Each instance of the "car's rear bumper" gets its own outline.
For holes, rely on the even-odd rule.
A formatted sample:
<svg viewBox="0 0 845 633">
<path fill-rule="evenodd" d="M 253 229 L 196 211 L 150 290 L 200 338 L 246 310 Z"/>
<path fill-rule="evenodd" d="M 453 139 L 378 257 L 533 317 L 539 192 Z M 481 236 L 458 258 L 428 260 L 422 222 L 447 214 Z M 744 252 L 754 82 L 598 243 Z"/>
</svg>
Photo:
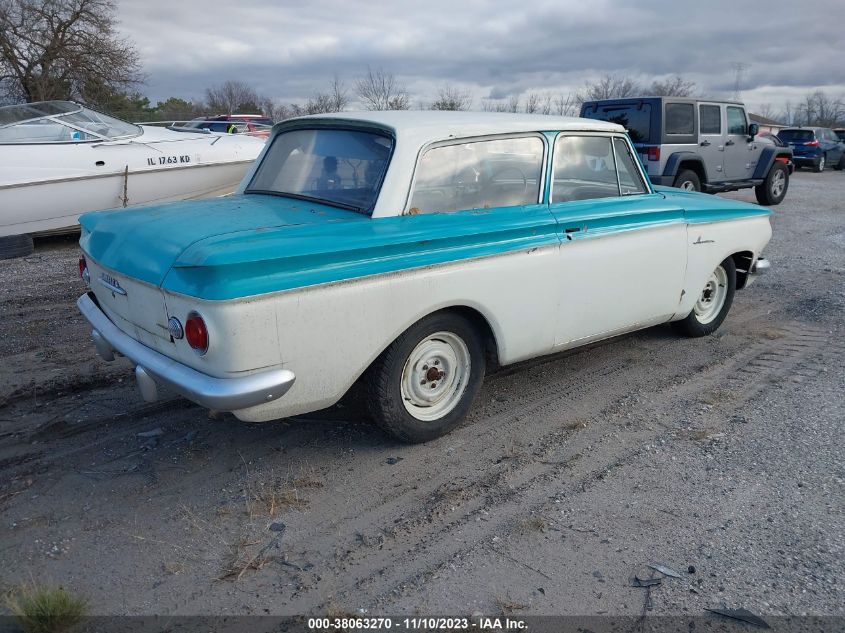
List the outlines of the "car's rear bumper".
<svg viewBox="0 0 845 633">
<path fill-rule="evenodd" d="M 113 360 L 115 351 L 127 357 L 136 365 L 135 373 L 138 385 L 145 400 L 152 401 L 157 399 L 156 383 L 160 382 L 188 399 L 210 409 L 222 411 L 235 411 L 266 403 L 278 399 L 288 391 L 295 381 L 295 373 L 285 369 L 275 369 L 233 378 L 219 378 L 210 376 L 189 367 L 142 344 L 126 334 L 110 321 L 88 292 L 76 301 L 80 311 L 93 327 L 92 338 L 98 353 L 105 361 Z"/>
</svg>

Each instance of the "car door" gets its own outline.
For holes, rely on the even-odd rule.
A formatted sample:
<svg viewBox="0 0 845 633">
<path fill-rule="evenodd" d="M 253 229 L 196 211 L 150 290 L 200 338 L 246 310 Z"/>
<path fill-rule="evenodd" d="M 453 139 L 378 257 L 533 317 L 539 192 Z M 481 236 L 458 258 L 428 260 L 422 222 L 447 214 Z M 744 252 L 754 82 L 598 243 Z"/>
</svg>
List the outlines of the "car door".
<svg viewBox="0 0 845 633">
<path fill-rule="evenodd" d="M 660 194 L 653 193 L 643 178 L 628 140 L 622 136 L 581 133 L 562 133 L 555 139 L 549 208 L 559 223 L 562 239 L 557 281 L 561 296 L 555 347 L 566 347 L 667 320 L 676 311 L 680 298 L 686 259 L 686 232 L 683 210 Z"/>
<path fill-rule="evenodd" d="M 827 156 L 827 163 L 832 166 L 837 166 L 843 154 L 843 146 L 834 132 L 830 128 L 821 130 L 825 142 L 824 145 Z"/>
<path fill-rule="evenodd" d="M 723 161 L 725 153 L 725 135 L 726 129 L 724 119 L 724 107 L 716 103 L 699 103 L 699 148 L 698 152 L 704 161 L 707 175 L 710 182 L 719 182 L 725 180 Z"/>
<path fill-rule="evenodd" d="M 724 156 L 724 170 L 726 180 L 732 181 L 750 179 L 756 166 L 757 146 L 756 142 L 749 141 L 747 132 L 748 128 L 747 120 L 744 107 L 729 105 L 725 107 L 727 131 Z"/>
<path fill-rule="evenodd" d="M 497 330 L 504 333 L 498 350 L 504 363 L 549 353 L 554 346 L 559 299 L 556 284 L 560 241 L 559 228 L 545 201 L 545 177 L 549 151 L 545 134 L 529 134 L 452 139 L 436 143 L 425 149 L 419 158 L 404 216 L 398 219 L 401 235 L 412 235 L 413 248 L 437 251 L 448 250 L 455 265 L 439 272 L 437 282 L 443 292 L 452 292 L 456 301 L 478 308 L 495 320 Z M 385 218 L 383 231 L 388 231 L 393 218 Z M 423 294 L 420 299 L 429 311 L 428 298 Z"/>
</svg>

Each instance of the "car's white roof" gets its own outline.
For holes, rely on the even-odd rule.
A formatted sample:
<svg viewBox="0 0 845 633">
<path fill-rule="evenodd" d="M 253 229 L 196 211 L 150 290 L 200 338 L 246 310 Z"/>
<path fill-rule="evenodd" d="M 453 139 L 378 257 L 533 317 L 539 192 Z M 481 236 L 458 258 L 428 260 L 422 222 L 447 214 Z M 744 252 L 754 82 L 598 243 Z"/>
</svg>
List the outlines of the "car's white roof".
<svg viewBox="0 0 845 633">
<path fill-rule="evenodd" d="M 455 111 L 395 111 L 360 111 L 313 115 L 303 119 L 327 119 L 343 121 L 368 122 L 393 130 L 397 136 L 421 145 L 445 139 L 536 131 L 581 131 L 624 132 L 624 128 L 617 124 L 596 120 L 571 117 L 530 114 Z"/>
</svg>

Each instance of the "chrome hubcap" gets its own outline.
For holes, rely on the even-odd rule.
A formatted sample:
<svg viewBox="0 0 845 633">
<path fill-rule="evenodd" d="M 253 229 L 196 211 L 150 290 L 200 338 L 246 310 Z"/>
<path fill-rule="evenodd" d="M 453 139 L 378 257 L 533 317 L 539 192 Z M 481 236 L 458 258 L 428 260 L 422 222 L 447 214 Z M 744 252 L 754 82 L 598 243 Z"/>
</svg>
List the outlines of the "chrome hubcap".
<svg viewBox="0 0 845 633">
<path fill-rule="evenodd" d="M 711 275 L 706 284 L 694 308 L 697 320 L 703 324 L 711 323 L 717 316 L 724 305 L 727 294 L 727 273 L 723 267 L 719 265 Z"/>
<path fill-rule="evenodd" d="M 466 389 L 471 367 L 470 354 L 465 342 L 458 336 L 450 332 L 436 332 L 420 342 L 411 352 L 403 368 L 401 380 L 401 394 L 405 408 L 414 417 L 423 421 L 437 420 L 450 412 L 457 405 Z"/>
<path fill-rule="evenodd" d="M 681 188 L 682 190 L 691 191 L 695 191 L 694 183 L 690 181 L 686 181 L 682 183 Z"/>
<path fill-rule="evenodd" d="M 772 180 L 771 189 L 773 196 L 778 197 L 782 194 L 785 188 L 786 182 L 786 178 L 784 173 L 782 170 L 778 170 L 774 175 Z"/>
</svg>

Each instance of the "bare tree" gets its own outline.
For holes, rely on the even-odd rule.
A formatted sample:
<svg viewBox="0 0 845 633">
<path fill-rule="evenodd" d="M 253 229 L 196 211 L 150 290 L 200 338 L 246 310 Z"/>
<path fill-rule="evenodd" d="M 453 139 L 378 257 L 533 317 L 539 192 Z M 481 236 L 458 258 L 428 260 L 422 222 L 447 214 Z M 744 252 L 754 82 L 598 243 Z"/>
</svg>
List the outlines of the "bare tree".
<svg viewBox="0 0 845 633">
<path fill-rule="evenodd" d="M 658 96 L 687 97 L 692 95 L 696 86 L 695 82 L 685 80 L 680 74 L 678 74 L 662 82 L 657 80 L 653 81 L 648 91 L 651 95 Z"/>
<path fill-rule="evenodd" d="M 525 110 L 526 113 L 531 114 L 538 113 L 540 109 L 541 97 L 538 93 L 531 92 L 526 95 Z"/>
<path fill-rule="evenodd" d="M 776 120 L 778 116 L 774 109 L 770 103 L 764 103 L 759 106 L 756 113 L 761 117 L 771 120 Z"/>
<path fill-rule="evenodd" d="M 503 101 L 486 98 L 481 101 L 481 107 L 482 111 L 487 112 L 506 112 L 507 110 L 506 105 Z"/>
<path fill-rule="evenodd" d="M 230 114 L 237 112 L 253 112 L 260 109 L 260 104 L 264 99 L 250 86 L 242 82 L 229 80 L 218 86 L 214 86 L 206 89 L 206 103 L 210 112 Z"/>
<path fill-rule="evenodd" d="M 393 74 L 381 69 L 374 70 L 368 66 L 367 73 L 356 81 L 356 89 L 359 97 L 364 104 L 365 108 L 369 110 L 407 110 L 410 105 L 410 99 L 404 87 L 398 81 Z"/>
<path fill-rule="evenodd" d="M 609 74 L 605 74 L 597 80 L 586 83 L 583 94 L 579 96 L 582 101 L 617 98 L 622 98 L 632 96 L 641 91 L 640 86 L 631 78 L 618 75 Z"/>
<path fill-rule="evenodd" d="M 804 101 L 797 107 L 796 118 L 799 123 L 809 126 L 836 127 L 845 121 L 845 102 L 841 99 L 835 99 L 829 96 L 824 91 L 819 90 L 806 95 Z"/>
<path fill-rule="evenodd" d="M 87 94 L 112 93 L 126 90 L 142 81 L 138 55 L 132 43 L 119 37 L 116 31 L 115 4 L 110 0 L 0 0 L 0 86 L 7 99 L 30 101 L 77 98 L 91 102 L 97 98 L 86 99 Z"/>
<path fill-rule="evenodd" d="M 452 111 L 469 110 L 472 103 L 472 97 L 468 91 L 459 89 L 451 85 L 446 85 L 438 89 L 438 98 L 431 104 L 429 109 L 434 110 L 448 110 Z"/>
<path fill-rule="evenodd" d="M 554 110 L 557 115 L 564 116 L 578 116 L 580 108 L 577 95 L 573 95 L 572 93 L 567 93 L 564 97 L 563 93 L 559 93 L 554 100 Z"/>
<path fill-rule="evenodd" d="M 349 98 L 348 91 L 342 79 L 336 74 L 335 74 L 329 89 L 329 102 L 333 112 L 342 112 L 348 107 L 350 99 Z"/>
</svg>

